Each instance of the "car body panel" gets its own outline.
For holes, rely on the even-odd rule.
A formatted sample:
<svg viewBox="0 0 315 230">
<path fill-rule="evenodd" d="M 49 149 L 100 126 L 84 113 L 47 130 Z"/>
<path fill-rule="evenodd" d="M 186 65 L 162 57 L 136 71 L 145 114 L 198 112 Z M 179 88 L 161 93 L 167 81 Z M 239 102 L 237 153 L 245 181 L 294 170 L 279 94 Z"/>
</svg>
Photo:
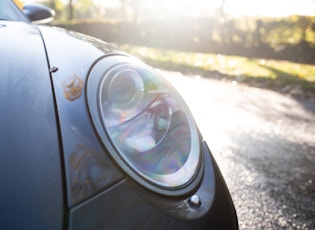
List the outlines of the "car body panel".
<svg viewBox="0 0 315 230">
<path fill-rule="evenodd" d="M 45 50 L 39 30 L 35 26 L 20 22 L 0 21 L 0 52 L 1 56 L 0 67 L 0 173 L 1 192 L 0 201 L 1 212 L 0 223 L 0 229 L 55 229 L 62 228 L 64 216 L 64 204 L 62 174 L 58 134 L 53 95 Z"/>
<path fill-rule="evenodd" d="M 204 179 L 200 187 L 194 194 L 198 195 L 201 199 L 202 203 L 201 207 L 194 207 L 188 204 L 189 197 L 180 197 L 176 199 L 172 199 L 165 197 L 157 196 L 140 187 L 135 183 L 127 179 L 122 181 L 114 186 L 70 210 L 69 217 L 69 229 L 110 229 L 114 226 L 115 229 L 211 229 L 227 229 L 232 230 L 238 228 L 235 210 L 232 201 L 227 192 L 227 188 L 216 164 L 212 164 L 211 154 L 205 142 L 203 142 L 202 147 L 205 158 L 206 170 Z M 202 215 L 196 218 L 200 211 Z M 213 194 L 214 185 L 216 190 Z"/>
<path fill-rule="evenodd" d="M 67 188 L 68 206 L 71 207 L 117 182 L 123 177 L 123 173 L 118 170 L 97 137 L 89 116 L 85 100 L 85 83 L 90 68 L 98 58 L 102 57 L 107 54 L 119 53 L 116 49 L 105 43 L 87 36 L 57 28 L 53 29 L 43 26 L 40 28 L 42 33 L 49 58 L 50 66 L 58 68 L 58 71 L 52 73 L 52 77 L 57 104 L 58 115 L 60 124 L 67 184 Z"/>
<path fill-rule="evenodd" d="M 130 180 L 126 179 L 89 200 L 88 201 L 77 206 L 70 210 L 69 217 L 70 229 L 92 229 L 109 228 L 113 226 L 118 229 L 167 229 L 176 226 L 182 229 L 185 225 L 189 226 L 193 222 L 183 221 L 189 214 L 192 215 L 198 210 L 190 207 L 186 199 L 175 199 L 172 201 L 163 198 L 146 191 Z M 173 218 L 172 213 L 176 216 L 181 216 L 183 220 Z M 104 209 L 105 206 L 113 208 Z M 123 215 L 124 221 L 120 220 Z M 208 200 L 211 204 L 212 199 Z M 87 215 L 93 212 L 93 215 Z M 214 185 L 212 180 L 212 186 Z"/>
</svg>

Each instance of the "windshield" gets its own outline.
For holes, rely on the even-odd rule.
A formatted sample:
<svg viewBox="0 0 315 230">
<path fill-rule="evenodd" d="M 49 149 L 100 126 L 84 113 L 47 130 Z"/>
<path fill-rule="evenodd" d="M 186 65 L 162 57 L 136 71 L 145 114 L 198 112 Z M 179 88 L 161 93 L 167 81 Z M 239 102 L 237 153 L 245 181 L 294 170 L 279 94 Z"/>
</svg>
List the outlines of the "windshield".
<svg viewBox="0 0 315 230">
<path fill-rule="evenodd" d="M 12 1 L 13 0 L 0 0 L 0 20 L 4 20 L 19 21 L 28 22 L 28 21 L 21 11 L 18 8 Z"/>
</svg>

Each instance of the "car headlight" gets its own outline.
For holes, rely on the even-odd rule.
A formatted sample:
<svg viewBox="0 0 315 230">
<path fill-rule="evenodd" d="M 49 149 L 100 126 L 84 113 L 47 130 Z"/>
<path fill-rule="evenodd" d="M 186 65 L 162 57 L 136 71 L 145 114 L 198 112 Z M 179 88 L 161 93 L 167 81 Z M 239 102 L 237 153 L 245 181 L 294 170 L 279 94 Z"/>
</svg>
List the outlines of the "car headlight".
<svg viewBox="0 0 315 230">
<path fill-rule="evenodd" d="M 160 75 L 144 65 L 139 63 L 126 62 L 127 57 L 107 57 L 96 64 L 91 71 L 87 84 L 87 94 L 88 106 L 95 126 L 101 138 L 112 156 L 127 173 L 137 181 L 154 191 L 170 195 L 176 191 L 184 191 L 194 180 L 199 171 L 201 163 L 200 145 L 199 134 L 194 121 L 190 113 L 182 99 L 169 83 L 164 80 Z"/>
</svg>

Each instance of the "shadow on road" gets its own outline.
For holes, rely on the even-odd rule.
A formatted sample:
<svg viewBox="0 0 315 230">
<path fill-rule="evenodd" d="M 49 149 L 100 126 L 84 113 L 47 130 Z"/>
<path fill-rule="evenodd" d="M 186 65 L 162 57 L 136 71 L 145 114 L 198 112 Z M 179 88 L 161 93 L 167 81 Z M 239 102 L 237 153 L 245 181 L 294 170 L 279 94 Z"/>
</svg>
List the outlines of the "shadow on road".
<svg viewBox="0 0 315 230">
<path fill-rule="evenodd" d="M 315 160 L 315 145 L 310 145 L 306 143 L 300 143 L 288 140 L 284 137 L 274 135 L 242 133 L 234 139 L 236 148 L 232 149 L 235 159 L 239 163 L 243 164 L 242 170 L 238 172 L 234 172 L 237 176 L 243 182 L 242 189 L 245 194 L 236 201 L 236 206 L 241 213 L 245 212 L 244 206 L 250 207 L 255 213 L 254 217 L 257 222 L 266 223 L 261 227 L 273 229 L 286 229 L 290 228 L 311 229 L 315 229 L 315 223 L 314 219 L 315 211 L 315 174 L 314 170 Z"/>
</svg>

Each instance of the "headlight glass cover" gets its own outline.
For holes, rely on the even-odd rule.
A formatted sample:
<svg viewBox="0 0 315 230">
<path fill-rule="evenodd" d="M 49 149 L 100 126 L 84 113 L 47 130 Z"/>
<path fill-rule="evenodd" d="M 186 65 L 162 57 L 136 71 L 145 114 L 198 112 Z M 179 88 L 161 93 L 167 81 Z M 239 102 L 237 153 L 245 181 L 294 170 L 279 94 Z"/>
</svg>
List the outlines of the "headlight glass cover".
<svg viewBox="0 0 315 230">
<path fill-rule="evenodd" d="M 110 151 L 111 155 L 117 160 L 121 167 L 127 171 L 134 179 L 147 182 L 152 185 L 165 189 L 176 189 L 184 187 L 194 179 L 199 169 L 201 160 L 199 135 L 193 119 L 190 113 L 182 99 L 169 83 L 157 73 L 144 65 L 132 63 L 123 63 L 109 67 L 105 73 L 100 76 L 97 84 L 87 84 L 88 95 L 90 102 L 93 91 L 97 93 L 96 97 L 97 99 L 96 103 L 99 119 L 105 134 L 106 142 L 111 145 L 114 151 Z"/>
</svg>

